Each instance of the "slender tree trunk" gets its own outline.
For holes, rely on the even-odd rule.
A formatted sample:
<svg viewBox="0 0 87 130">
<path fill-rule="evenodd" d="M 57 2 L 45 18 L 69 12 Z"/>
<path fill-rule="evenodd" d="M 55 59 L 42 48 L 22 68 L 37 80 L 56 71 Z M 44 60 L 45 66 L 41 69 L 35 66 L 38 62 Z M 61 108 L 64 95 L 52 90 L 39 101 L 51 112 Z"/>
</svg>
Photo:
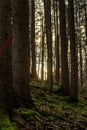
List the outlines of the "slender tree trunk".
<svg viewBox="0 0 87 130">
<path fill-rule="evenodd" d="M 87 5 L 86 1 L 84 2 L 85 6 L 85 26 L 86 38 L 86 45 L 87 43 Z"/>
<path fill-rule="evenodd" d="M 49 0 L 44 0 L 44 4 L 45 14 L 45 21 L 46 31 L 46 35 L 47 49 L 48 56 L 47 65 L 47 72 L 48 70 L 47 75 L 49 86 L 49 92 L 51 93 L 53 90 L 53 85 L 52 70 L 52 39 L 51 24 L 51 1 Z"/>
<path fill-rule="evenodd" d="M 56 33 L 55 38 L 55 48 L 56 62 L 56 80 L 59 85 L 60 79 L 60 73 L 59 69 L 60 71 L 59 60 L 59 40 L 58 27 L 58 4 L 57 0 L 56 1 L 56 19 L 55 23 L 56 21 L 55 25 L 55 29 Z"/>
<path fill-rule="evenodd" d="M 75 31 L 74 15 L 74 5 L 73 0 L 68 0 L 68 9 L 69 13 L 68 11 L 69 15 L 69 28 L 70 40 L 70 44 L 71 58 L 71 98 L 76 101 L 78 100 L 78 68 L 77 55 L 76 46 Z"/>
<path fill-rule="evenodd" d="M 80 34 L 80 39 L 79 46 L 80 58 L 80 84 L 82 88 L 83 84 L 83 73 L 82 69 L 83 65 L 82 58 L 82 46 L 81 37 L 81 33 L 80 20 L 80 10 L 79 12 L 79 22 Z"/>
<path fill-rule="evenodd" d="M 12 40 L 10 39 L 7 41 L 10 43 L 6 43 L 6 42 L 9 36 L 10 36 L 11 39 L 11 37 L 11 5 L 10 0 L 0 0 L 0 48 L 2 48 L 2 47 L 5 43 L 5 47 L 6 45 L 7 44 L 9 45 L 7 46 L 4 51 L 0 50 L 0 52 L 2 52 L 0 55 L 0 103 L 4 104 L 5 106 L 6 104 L 7 109 L 10 110 L 12 109 L 13 105 L 13 94 L 12 79 L 12 55 L 11 48 L 12 50 L 11 44 L 12 46 L 11 41 Z"/>
<path fill-rule="evenodd" d="M 86 79 L 85 77 L 86 82 L 85 86 L 87 86 L 87 50 L 85 50 L 85 73 Z"/>
<path fill-rule="evenodd" d="M 40 68 L 41 64 L 40 65 L 41 61 L 41 52 L 40 50 L 38 57 L 38 73 L 37 74 L 40 79 L 41 77 L 40 78 L 41 75 L 41 66 Z M 41 46 L 40 49 L 41 51 Z"/>
<path fill-rule="evenodd" d="M 82 64 L 83 66 L 82 61 L 82 50 L 81 41 L 79 46 L 81 47 L 79 47 L 80 53 L 80 82 L 81 88 L 83 85 L 83 75 L 82 66 L 83 68 Z"/>
<path fill-rule="evenodd" d="M 65 8 L 65 0 L 59 0 L 59 6 L 60 20 L 60 29 L 61 43 L 61 86 L 63 90 L 64 94 L 69 94 L 69 90 L 70 92 L 69 87 L 69 74 L 68 65 L 67 50 L 67 45 L 66 30 L 66 23 Z"/>
<path fill-rule="evenodd" d="M 30 52 L 29 47 L 29 7 L 28 0 L 15 0 L 17 1 L 12 0 L 12 15 L 13 23 L 12 27 L 14 28 L 12 28 L 13 34 L 12 32 L 13 37 L 12 44 L 12 55 L 13 55 L 12 59 L 13 75 L 13 82 L 15 94 L 16 100 L 19 104 L 22 103 L 23 103 L 27 106 L 30 106 L 32 102 L 31 101 L 30 89 L 29 82 L 29 50 Z"/>
<path fill-rule="evenodd" d="M 87 2 L 84 0 L 85 10 L 85 28 L 86 40 L 85 45 L 87 45 Z M 87 49 L 85 49 L 85 62 L 86 74 L 86 78 L 87 80 Z M 86 80 L 86 85 L 87 85 L 87 81 Z"/>
<path fill-rule="evenodd" d="M 44 29 L 43 22 L 44 20 L 42 18 L 42 63 L 41 74 L 41 78 L 43 81 L 44 77 Z"/>
<path fill-rule="evenodd" d="M 36 70 L 36 58 L 35 45 L 35 0 L 31 0 L 31 46 L 32 60 L 32 78 L 36 78 L 37 77 Z"/>
</svg>

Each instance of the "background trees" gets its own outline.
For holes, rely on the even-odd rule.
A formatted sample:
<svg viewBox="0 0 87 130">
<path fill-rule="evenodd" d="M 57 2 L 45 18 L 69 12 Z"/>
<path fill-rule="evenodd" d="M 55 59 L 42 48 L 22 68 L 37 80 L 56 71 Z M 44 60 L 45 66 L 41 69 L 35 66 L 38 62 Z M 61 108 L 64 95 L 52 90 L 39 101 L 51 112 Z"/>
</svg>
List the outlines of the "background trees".
<svg viewBox="0 0 87 130">
<path fill-rule="evenodd" d="M 0 130 L 5 129 L 12 129 L 16 130 L 16 125 L 20 129 L 40 129 L 44 130 L 51 129 L 53 130 L 58 129 L 64 130 L 65 129 L 73 130 L 72 129 L 87 129 L 87 4 L 86 0 L 23 0 L 0 0 Z M 12 124 L 9 123 L 11 118 Z"/>
<path fill-rule="evenodd" d="M 84 16 L 86 16 L 85 13 L 85 7 L 86 3 L 79 1 L 81 0 L 73 1 L 69 1 L 65 2 L 65 6 L 64 3 L 63 5 L 64 1 L 62 2 L 62 6 L 58 6 L 61 5 L 61 1 L 58 1 L 54 0 L 56 1 L 51 1 L 51 19 L 52 37 L 52 46 L 53 56 L 52 61 L 53 59 L 52 70 L 52 79 L 55 84 L 55 78 L 62 86 L 62 83 L 64 87 L 68 89 L 68 93 L 69 93 L 69 89 L 70 87 L 70 92 L 73 93 L 71 97 L 77 99 L 78 96 L 78 85 L 86 85 L 86 82 L 84 82 L 85 78 L 85 72 L 84 70 L 86 66 L 85 67 L 85 62 L 86 60 L 84 59 L 86 47 L 85 41 L 86 37 L 85 25 L 86 25 L 84 21 L 86 21 Z M 37 0 L 35 3 L 36 9 L 36 13 L 37 11 L 38 15 L 35 15 L 36 23 L 39 25 L 35 24 L 36 28 L 38 28 L 38 32 L 37 34 L 41 34 L 41 30 L 40 25 L 42 25 L 38 23 L 43 23 L 42 22 L 42 17 L 46 15 L 45 14 L 40 12 L 43 12 L 43 7 L 44 9 L 43 3 L 44 2 L 40 1 Z M 46 40 L 44 40 L 44 53 L 46 57 L 44 60 L 44 68 L 45 68 L 43 72 L 46 76 L 45 75 L 44 80 L 47 79 L 47 56 L 48 50 L 46 44 Z M 37 51 L 39 55 L 39 48 L 38 43 L 40 46 L 39 42 L 39 38 L 43 35 L 38 35 L 38 41 L 37 39 L 37 35 L 36 36 L 36 41 L 37 47 L 36 51 Z M 72 19 L 71 17 L 71 12 L 73 15 Z M 40 67 L 39 73 L 41 72 L 41 68 Z M 40 3 L 41 8 L 38 6 Z M 47 14 L 48 10 L 48 8 L 46 12 Z M 47 23 L 45 22 L 45 27 Z M 37 56 L 37 61 L 39 60 Z M 46 17 L 45 16 L 45 21 L 46 21 Z M 60 83 L 59 80 L 59 76 L 60 78 Z M 65 23 L 64 21 L 66 21 L 66 25 Z M 38 65 L 38 61 L 36 64 Z M 69 76 L 68 78 L 68 74 L 69 72 Z M 39 78 L 41 78 L 40 76 L 39 74 Z M 73 4 L 73 5 L 70 4 L 74 3 Z M 44 34 L 46 34 L 45 31 Z M 42 64 L 42 62 L 39 63 Z M 82 83 L 83 81 L 84 83 L 84 84 Z M 68 83 L 67 84 L 67 85 L 64 84 Z M 79 14 L 80 11 L 80 16 Z M 80 22 L 79 20 L 80 17 Z M 60 25 L 60 30 L 59 28 Z M 49 35 L 50 37 L 50 32 Z M 55 51 L 56 53 L 53 52 Z M 77 97 L 75 96 L 76 95 L 77 95 Z M 65 13 L 65 17 L 64 15 Z M 59 20 L 60 18 L 60 22 Z M 81 46 L 80 44 L 81 42 Z M 64 44 L 64 48 L 63 46 Z M 85 47 L 85 51 L 84 49 Z M 64 70 L 64 74 L 63 72 Z M 62 79 L 63 77 L 63 81 Z M 74 90 L 74 94 L 73 92 Z"/>
<path fill-rule="evenodd" d="M 31 99 L 30 90 L 29 80 L 33 78 L 39 80 L 41 79 L 47 83 L 49 87 L 49 93 L 53 92 L 55 83 L 57 83 L 57 87 L 62 86 L 61 88 L 64 94 L 70 95 L 73 100 L 78 101 L 78 86 L 86 86 L 87 84 L 87 39 L 87 3 L 85 1 L 75 0 L 77 1 L 71 0 L 66 1 L 64 0 L 58 0 L 60 1 L 54 0 L 35 0 L 30 1 L 26 0 L 25 1 L 21 0 L 14 0 L 16 1 L 11 0 L 5 1 L 1 0 L 0 5 L 0 48 L 6 39 L 12 32 L 12 44 L 9 44 L 6 50 L 0 58 L 0 85 L 1 101 L 5 101 L 4 97 L 6 96 L 7 100 L 3 103 L 9 102 L 7 103 L 8 109 L 13 103 L 13 93 L 16 100 L 19 104 L 23 102 L 26 104 L 30 104 Z M 12 24 L 12 29 L 10 28 Z M 11 100 L 8 99 L 11 98 Z M 12 52 L 11 50 L 12 47 Z"/>
</svg>

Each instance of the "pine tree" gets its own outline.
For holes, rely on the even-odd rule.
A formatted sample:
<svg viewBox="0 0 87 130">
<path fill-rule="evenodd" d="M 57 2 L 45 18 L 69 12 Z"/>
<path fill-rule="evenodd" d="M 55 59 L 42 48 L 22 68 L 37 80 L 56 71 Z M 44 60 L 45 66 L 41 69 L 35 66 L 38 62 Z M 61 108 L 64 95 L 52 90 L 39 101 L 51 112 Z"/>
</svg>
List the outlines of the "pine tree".
<svg viewBox="0 0 87 130">
<path fill-rule="evenodd" d="M 49 0 L 44 0 L 44 4 L 45 16 L 45 20 L 46 32 L 46 36 L 47 50 L 47 54 L 48 58 L 47 63 L 47 72 L 48 70 L 47 75 L 49 86 L 49 92 L 51 93 L 53 90 L 53 81 L 52 77 L 53 79 L 52 74 L 52 39 L 51 24 L 51 1 Z"/>
<path fill-rule="evenodd" d="M 11 5 L 10 0 L 0 0 L 0 48 L 3 48 L 3 44 L 4 46 L 4 51 L 3 49 L 1 50 L 0 51 L 0 103 L 4 104 L 7 108 L 8 110 L 12 110 L 13 106 L 13 94 L 12 79 L 12 54 L 11 50 L 12 52 L 11 48 L 12 50 L 11 37 Z M 8 44 L 8 46 L 5 45 Z M 8 42 L 10 43 L 7 43 Z"/>
<path fill-rule="evenodd" d="M 12 31 L 12 37 L 13 35 L 12 44 L 12 59 L 13 75 L 13 82 L 15 94 L 16 103 L 17 101 L 20 105 L 20 103 L 24 103 L 25 105 L 30 106 L 32 102 L 31 99 L 30 91 L 29 80 L 29 50 L 30 52 L 29 47 L 29 5 L 28 0 L 18 0 L 14 1 L 14 0 L 12 2 L 12 23 L 13 21 L 12 28 L 13 26 Z"/>
<path fill-rule="evenodd" d="M 69 20 L 69 28 L 70 40 L 70 44 L 71 58 L 71 93 L 70 91 L 71 95 L 71 98 L 75 101 L 79 100 L 78 99 L 78 67 L 77 56 L 76 45 L 75 30 L 74 15 L 74 4 L 73 0 L 68 0 L 68 6 Z"/>
<path fill-rule="evenodd" d="M 60 20 L 60 30 L 61 44 L 61 86 L 64 94 L 69 94 L 69 90 L 70 92 L 69 87 L 69 74 L 68 65 L 67 50 L 68 46 L 67 48 L 68 44 L 67 45 L 66 31 L 66 22 L 65 7 L 65 0 L 59 0 L 59 6 Z"/>
</svg>

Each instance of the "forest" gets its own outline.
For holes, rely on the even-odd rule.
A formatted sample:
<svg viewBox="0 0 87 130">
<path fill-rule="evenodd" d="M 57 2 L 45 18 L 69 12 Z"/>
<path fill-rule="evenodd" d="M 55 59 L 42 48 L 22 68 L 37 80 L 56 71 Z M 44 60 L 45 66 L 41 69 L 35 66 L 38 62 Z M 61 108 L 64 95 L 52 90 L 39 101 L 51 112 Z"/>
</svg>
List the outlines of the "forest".
<svg viewBox="0 0 87 130">
<path fill-rule="evenodd" d="M 0 0 L 0 130 L 65 130 L 87 130 L 87 0 Z"/>
</svg>

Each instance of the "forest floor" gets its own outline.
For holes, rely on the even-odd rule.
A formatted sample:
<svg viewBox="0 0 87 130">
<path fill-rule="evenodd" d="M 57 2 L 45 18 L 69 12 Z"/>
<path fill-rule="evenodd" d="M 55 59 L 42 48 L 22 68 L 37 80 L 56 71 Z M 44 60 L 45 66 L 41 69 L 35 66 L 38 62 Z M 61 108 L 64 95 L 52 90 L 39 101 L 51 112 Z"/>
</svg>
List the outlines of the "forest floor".
<svg viewBox="0 0 87 130">
<path fill-rule="evenodd" d="M 76 103 L 72 102 L 68 96 L 66 96 L 62 95 L 60 91 L 57 89 L 57 85 L 54 86 L 54 90 L 53 94 L 50 95 L 47 90 L 47 85 L 44 83 L 39 82 L 35 81 L 32 81 L 31 84 L 31 92 L 32 98 L 36 107 L 36 108 L 29 109 L 25 108 L 22 107 L 16 110 L 15 108 L 13 111 L 14 115 L 13 113 L 12 121 L 10 121 L 9 117 L 3 107 L 0 107 L 0 130 L 65 130 L 87 130 L 87 92 L 87 88 L 82 89 L 81 91 L 80 100 Z"/>
</svg>

